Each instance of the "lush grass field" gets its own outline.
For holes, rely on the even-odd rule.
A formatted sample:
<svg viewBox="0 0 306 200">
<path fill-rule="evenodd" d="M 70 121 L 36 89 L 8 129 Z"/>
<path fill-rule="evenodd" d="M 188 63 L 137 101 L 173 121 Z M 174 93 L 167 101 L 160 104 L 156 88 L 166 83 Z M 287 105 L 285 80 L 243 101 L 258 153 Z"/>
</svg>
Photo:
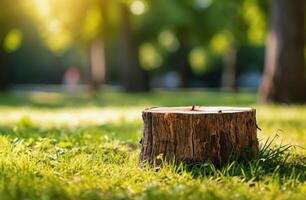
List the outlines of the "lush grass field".
<svg viewBox="0 0 306 200">
<path fill-rule="evenodd" d="M 252 93 L 223 93 L 199 91 L 192 91 L 173 92 L 157 91 L 149 94 L 127 94 L 111 91 L 106 91 L 98 95 L 92 96 L 88 94 L 71 94 L 36 92 L 18 92 L 0 95 L 0 200 L 11 199 L 91 199 L 306 199 L 306 106 L 296 106 L 272 105 L 268 106 L 256 105 L 256 95 Z M 251 106 L 257 108 L 258 125 L 263 129 L 258 134 L 261 144 L 261 152 L 254 160 L 234 161 L 220 169 L 216 169 L 209 163 L 191 167 L 166 165 L 158 172 L 148 168 L 142 169 L 138 167 L 139 142 L 142 127 L 141 110 L 151 106 L 177 106 L 180 105 L 220 105 Z"/>
</svg>

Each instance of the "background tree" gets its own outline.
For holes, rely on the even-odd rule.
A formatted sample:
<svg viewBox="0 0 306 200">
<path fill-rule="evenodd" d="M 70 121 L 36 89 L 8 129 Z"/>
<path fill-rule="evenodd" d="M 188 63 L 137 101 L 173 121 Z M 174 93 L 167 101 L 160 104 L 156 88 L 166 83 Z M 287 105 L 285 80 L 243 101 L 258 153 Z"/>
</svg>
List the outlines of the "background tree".
<svg viewBox="0 0 306 200">
<path fill-rule="evenodd" d="M 24 15 L 21 9 L 16 0 L 11 1 L 9 0 L 1 0 L 0 17 L 0 90 L 7 89 L 9 82 L 10 75 L 10 71 L 9 54 L 17 50 L 21 44 L 22 40 L 22 33 L 20 29 L 21 25 L 20 22 Z"/>
<path fill-rule="evenodd" d="M 191 47 L 191 42 L 193 38 L 193 32 L 196 23 L 200 21 L 196 19 L 196 15 L 192 9 L 189 1 L 180 1 L 170 0 L 166 1 L 160 0 L 147 0 L 148 11 L 141 19 L 137 30 L 141 36 L 141 41 L 144 45 L 144 52 L 150 53 L 151 57 L 147 56 L 143 54 L 143 63 L 147 65 L 147 70 L 153 70 L 161 66 L 163 62 L 163 59 L 171 57 L 170 65 L 174 66 L 172 70 L 174 70 L 178 72 L 180 79 L 180 87 L 188 87 L 190 82 L 190 78 L 192 74 L 189 61 L 188 63 L 188 55 Z M 158 19 L 161 15 L 163 20 Z"/>
<path fill-rule="evenodd" d="M 237 58 L 240 50 L 246 44 L 257 46 L 263 45 L 266 31 L 265 14 L 265 4 L 252 0 L 238 0 L 226 1 L 222 0 L 214 1 L 207 0 L 191 1 L 181 1 L 179 2 L 171 0 L 166 1 L 158 0 L 148 1 L 148 12 L 142 18 L 142 22 L 138 31 L 142 38 L 142 42 L 154 44 L 163 56 L 164 63 L 163 67 L 169 68 L 168 64 L 176 67 L 172 69 L 176 71 L 180 74 L 181 87 L 187 87 L 192 86 L 191 81 L 210 71 L 216 70 L 221 64 L 217 64 L 219 59 L 221 60 L 222 74 L 220 83 L 223 87 L 233 89 L 236 85 Z M 163 20 L 157 20 L 157 16 L 163 16 Z M 166 45 L 166 51 L 164 50 Z"/>
<path fill-rule="evenodd" d="M 248 59 L 254 55 L 263 57 L 263 42 L 265 35 L 265 3 L 254 0 L 184 0 L 180 1 L 172 0 L 119 0 L 115 1 L 105 0 L 69 0 L 65 1 L 57 0 L 28 0 L 18 2 L 24 5 L 35 24 L 31 27 L 36 29 L 41 37 L 39 38 L 32 33 L 32 40 L 25 39 L 29 45 L 21 50 L 32 48 L 30 42 L 39 42 L 39 48 L 46 50 L 46 59 L 39 59 L 44 63 L 27 63 L 29 69 L 39 71 L 40 76 L 46 71 L 51 72 L 50 80 L 42 83 L 60 83 L 63 72 L 70 66 L 75 66 L 81 69 L 83 77 L 87 75 L 93 89 L 97 89 L 106 78 L 106 73 L 110 76 L 108 83 L 119 83 L 128 91 L 142 91 L 147 90 L 150 82 L 149 77 L 152 78 L 151 85 L 156 86 L 177 87 L 180 80 L 180 87 L 218 87 L 222 85 L 231 89 L 242 81 L 236 82 L 243 74 L 255 69 L 259 78 L 262 67 L 262 61 L 255 63 Z M 17 70 L 24 73 L 21 61 L 28 52 L 12 56 L 19 59 Z M 27 78 L 26 83 L 41 83 L 36 79 L 31 82 Z M 168 84 L 170 80 L 176 84 Z M 13 31 L 16 37 L 18 31 Z M 85 73 L 84 66 L 88 66 Z M 45 47 L 41 45 L 43 40 Z M 248 48 L 253 50 L 247 52 Z"/>
<path fill-rule="evenodd" d="M 148 91 L 150 88 L 149 84 L 149 80 L 146 76 L 146 72 L 140 67 L 138 56 L 139 41 L 138 40 L 134 30 L 133 30 L 131 18 L 132 18 L 129 5 L 131 3 L 127 1 L 119 1 L 118 5 L 119 9 L 120 16 L 119 21 L 119 62 L 120 68 L 119 70 L 121 82 L 125 90 L 129 92 L 133 92 Z"/>
<path fill-rule="evenodd" d="M 111 34 L 112 29 L 111 26 L 112 20 L 109 16 L 109 8 L 114 5 L 107 0 L 100 1 L 96 0 L 90 0 L 86 1 L 82 0 L 69 0 L 64 2 L 60 0 L 46 0 L 44 1 L 31 1 L 24 3 L 25 8 L 36 23 L 42 38 L 48 48 L 49 48 L 57 54 L 59 54 L 74 46 L 85 47 L 88 52 L 88 64 L 89 82 L 92 89 L 98 90 L 101 84 L 105 81 L 107 60 L 107 52 L 106 47 L 108 38 Z"/>
<path fill-rule="evenodd" d="M 270 29 L 267 44 L 265 69 L 260 94 L 260 100 L 263 102 L 276 102 L 289 103 L 306 102 L 306 91 L 305 68 L 304 52 L 305 36 L 305 0 L 271 0 L 271 12 Z"/>
<path fill-rule="evenodd" d="M 210 47 L 215 54 L 221 56 L 223 68 L 222 70 L 221 85 L 222 88 L 231 90 L 235 89 L 237 85 L 236 81 L 237 77 L 239 55 L 243 48 L 248 45 L 253 46 L 258 46 L 263 45 L 266 33 L 266 18 L 265 3 L 261 3 L 255 0 L 240 0 L 224 1 L 220 0 L 212 3 L 209 9 L 209 13 L 207 17 L 210 21 L 206 21 L 212 34 L 213 35 L 207 38 L 210 40 Z"/>
</svg>

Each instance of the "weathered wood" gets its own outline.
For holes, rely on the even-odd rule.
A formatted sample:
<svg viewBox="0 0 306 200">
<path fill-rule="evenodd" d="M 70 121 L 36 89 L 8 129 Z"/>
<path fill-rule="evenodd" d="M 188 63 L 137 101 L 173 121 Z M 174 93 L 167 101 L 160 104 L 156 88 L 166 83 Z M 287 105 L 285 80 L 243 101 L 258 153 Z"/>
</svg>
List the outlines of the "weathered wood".
<svg viewBox="0 0 306 200">
<path fill-rule="evenodd" d="M 141 141 L 142 145 L 140 156 L 141 165 L 149 162 L 151 166 L 156 165 L 161 165 L 162 159 L 169 161 L 183 162 L 187 164 L 195 164 L 210 160 L 218 166 L 227 161 L 233 154 L 239 157 L 253 157 L 258 151 L 257 129 L 256 120 L 256 110 L 251 108 L 219 107 L 178 107 L 166 108 L 166 107 L 147 109 L 143 111 L 143 115 L 144 126 L 143 137 Z"/>
</svg>

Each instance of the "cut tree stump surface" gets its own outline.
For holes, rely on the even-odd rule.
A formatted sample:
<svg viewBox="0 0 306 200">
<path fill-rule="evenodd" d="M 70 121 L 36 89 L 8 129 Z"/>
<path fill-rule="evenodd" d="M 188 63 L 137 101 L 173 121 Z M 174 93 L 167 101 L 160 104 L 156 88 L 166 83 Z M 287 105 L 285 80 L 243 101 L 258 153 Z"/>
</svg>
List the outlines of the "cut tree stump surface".
<svg viewBox="0 0 306 200">
<path fill-rule="evenodd" d="M 142 145 L 140 156 L 140 160 L 141 164 L 150 163 L 150 165 L 160 165 L 163 159 L 167 161 L 171 161 L 182 162 L 188 164 L 195 164 L 207 161 L 209 160 L 216 165 L 219 166 L 228 160 L 232 154 L 238 157 L 253 157 L 258 151 L 257 129 L 256 120 L 256 110 L 252 108 L 230 107 L 212 107 L 190 106 L 188 107 L 166 107 L 152 108 L 144 110 L 142 115 L 144 123 L 143 137 L 141 141 Z"/>
</svg>

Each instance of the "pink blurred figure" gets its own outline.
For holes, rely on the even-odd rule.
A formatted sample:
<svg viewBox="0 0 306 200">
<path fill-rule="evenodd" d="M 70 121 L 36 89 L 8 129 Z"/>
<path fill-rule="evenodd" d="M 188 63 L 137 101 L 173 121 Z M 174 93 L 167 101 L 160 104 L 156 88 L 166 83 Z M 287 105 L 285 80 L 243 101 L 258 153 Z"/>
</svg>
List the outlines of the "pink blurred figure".
<svg viewBox="0 0 306 200">
<path fill-rule="evenodd" d="M 73 91 L 76 90 L 77 86 L 80 82 L 80 70 L 78 68 L 74 67 L 70 67 L 65 71 L 63 79 L 63 83 L 65 86 L 69 91 Z"/>
</svg>

